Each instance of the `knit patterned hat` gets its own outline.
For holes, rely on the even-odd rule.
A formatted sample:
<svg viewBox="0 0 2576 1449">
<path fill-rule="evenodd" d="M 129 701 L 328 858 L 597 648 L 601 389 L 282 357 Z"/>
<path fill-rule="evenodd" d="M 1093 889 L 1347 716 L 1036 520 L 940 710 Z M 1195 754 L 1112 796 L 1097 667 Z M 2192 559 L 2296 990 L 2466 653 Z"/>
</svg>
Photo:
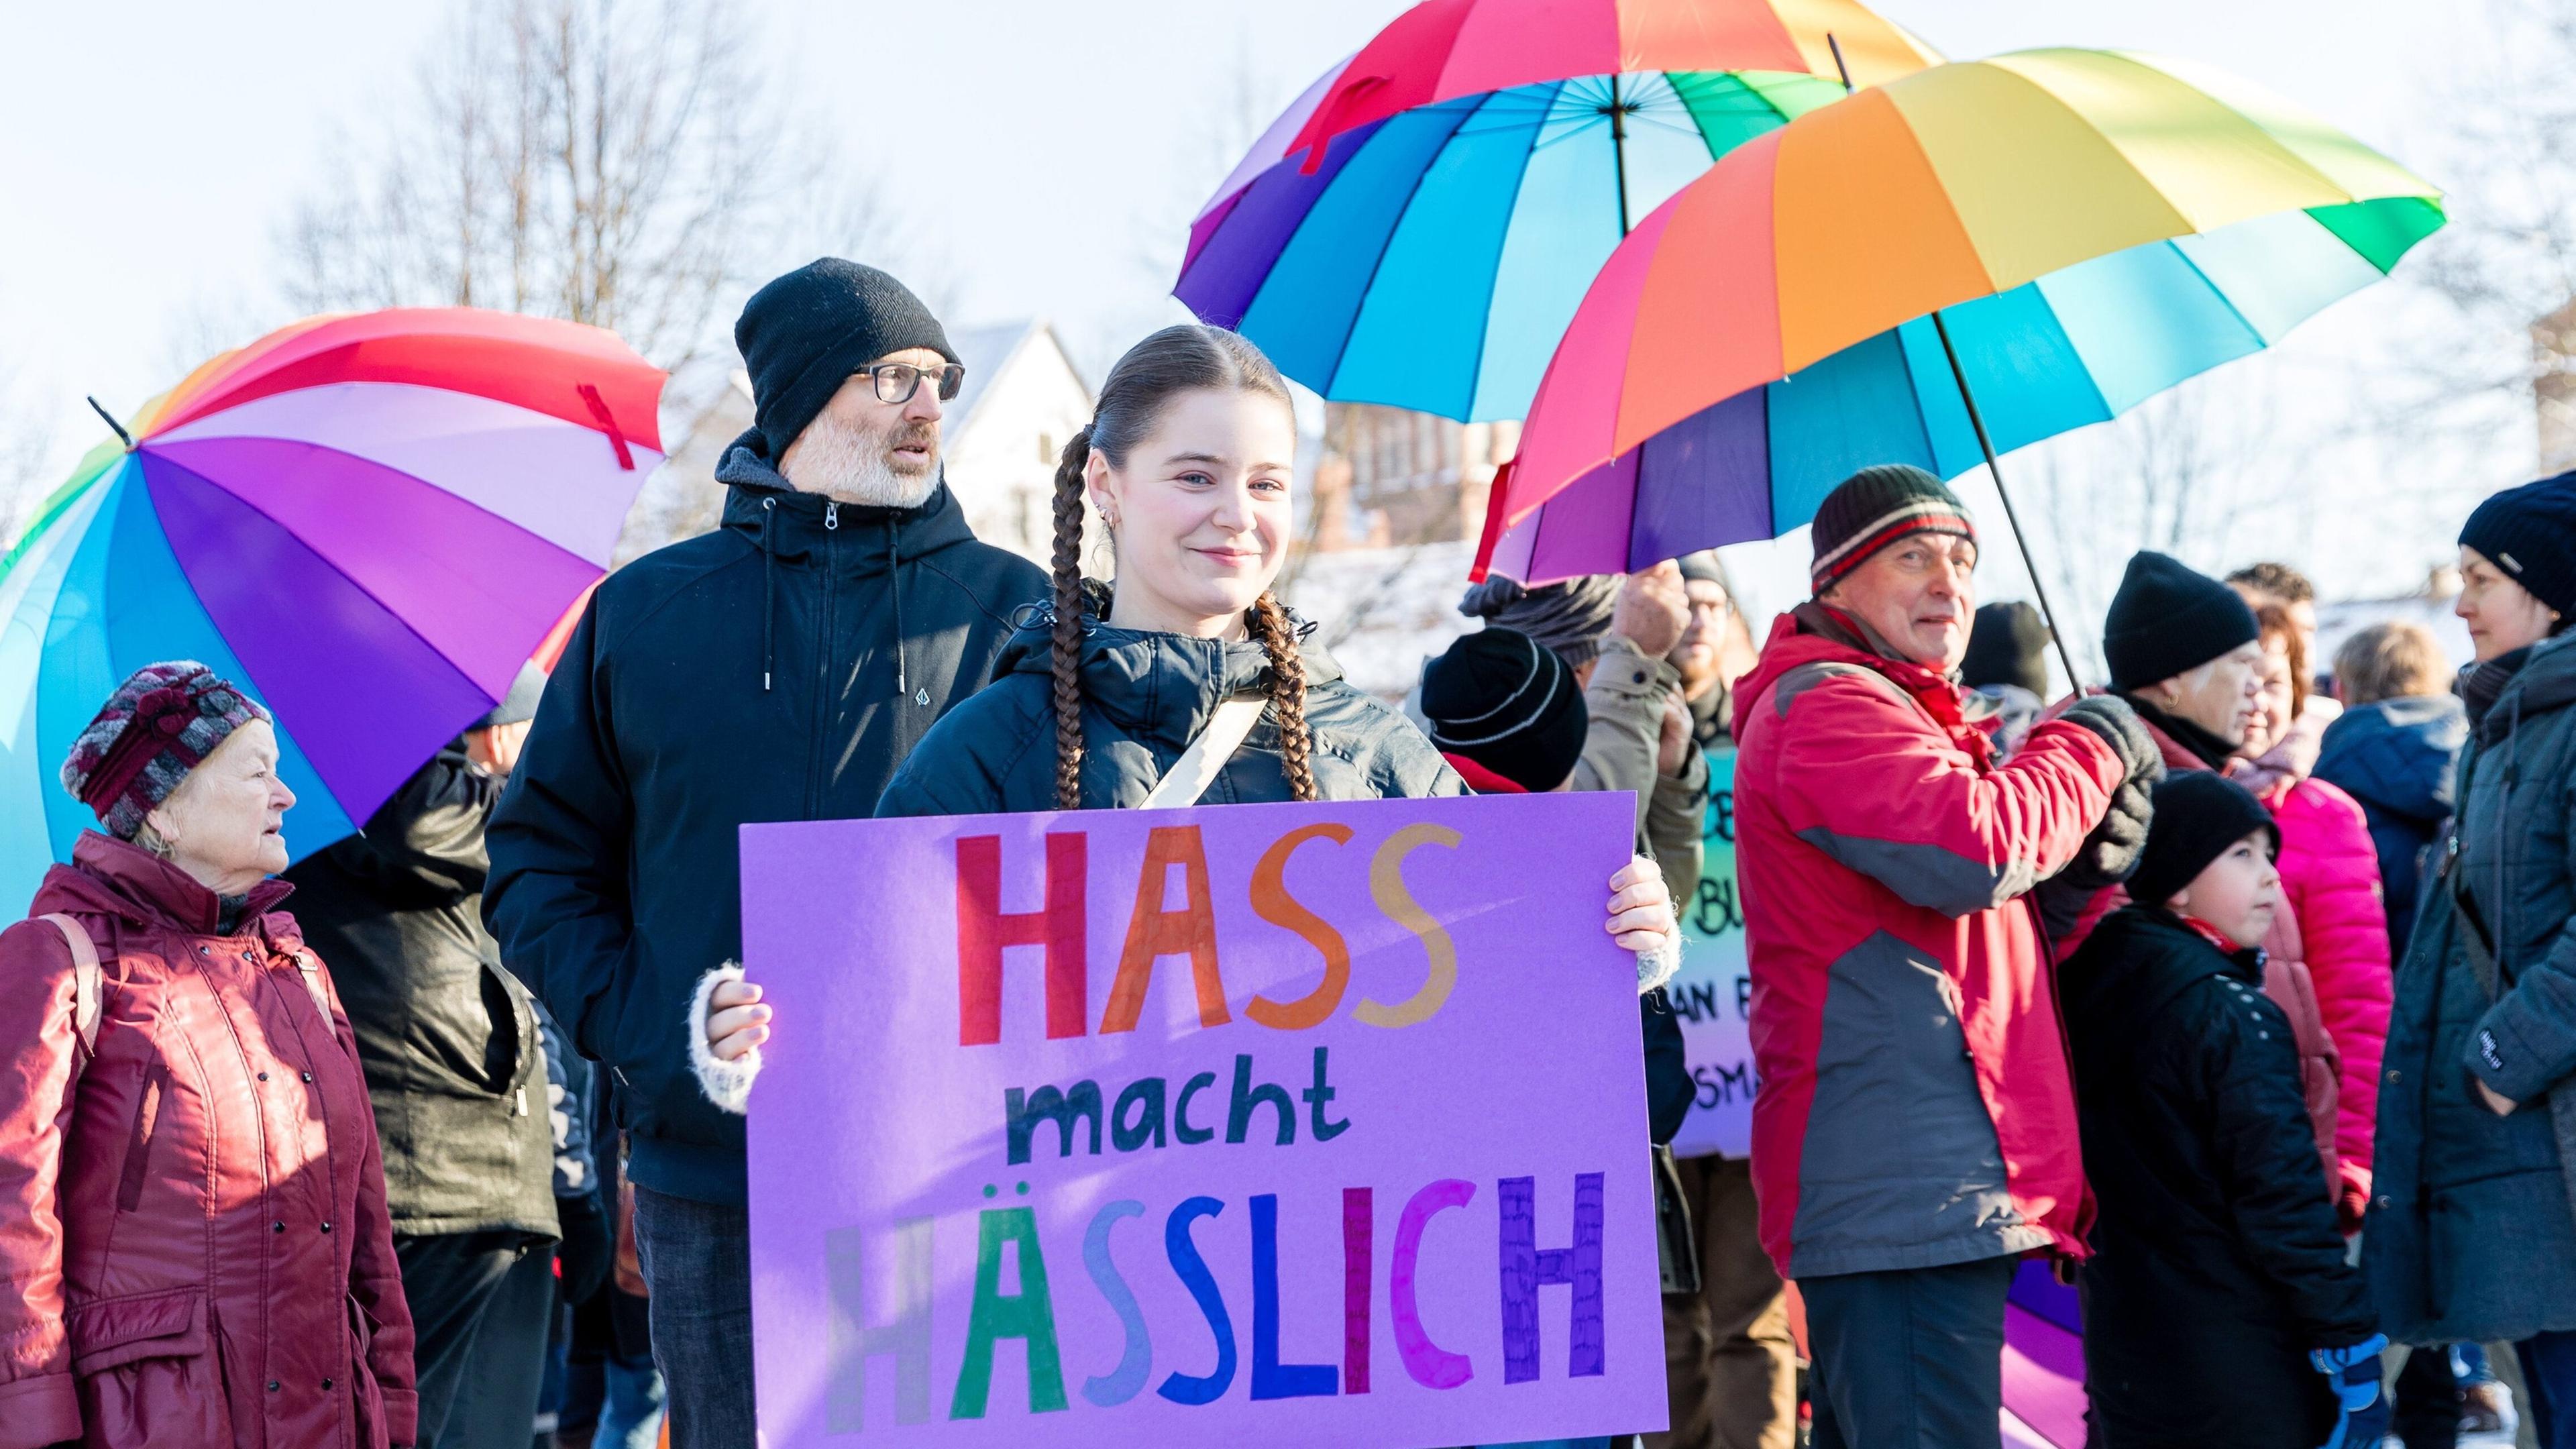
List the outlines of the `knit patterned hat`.
<svg viewBox="0 0 2576 1449">
<path fill-rule="evenodd" d="M 2563 615 L 2576 613 L 2576 470 L 2493 494 L 2478 506 L 2462 530 L 2458 542 L 2486 557 L 2545 605 Z"/>
<path fill-rule="evenodd" d="M 1957 536 L 1975 544 L 1977 532 L 1964 506 L 1939 478 L 1920 468 L 1900 463 L 1865 467 L 1836 487 L 1819 505 L 1813 522 L 1811 584 L 1819 596 L 1879 551 L 1902 538 L 1917 534 Z"/>
<path fill-rule="evenodd" d="M 75 742 L 60 771 L 65 790 L 92 808 L 108 833 L 122 840 L 133 841 L 149 812 L 167 799 L 183 779 L 236 729 L 253 720 L 270 720 L 268 711 L 199 662 L 184 660 L 151 664 L 138 669 L 121 684 Z"/>
<path fill-rule="evenodd" d="M 1602 639 L 1610 633 L 1624 576 L 1615 574 L 1581 576 L 1531 590 L 1510 579 L 1497 576 L 1469 588 L 1458 607 L 1460 614 L 1526 634 L 1554 651 L 1568 667 L 1579 667 L 1599 656 Z"/>
</svg>

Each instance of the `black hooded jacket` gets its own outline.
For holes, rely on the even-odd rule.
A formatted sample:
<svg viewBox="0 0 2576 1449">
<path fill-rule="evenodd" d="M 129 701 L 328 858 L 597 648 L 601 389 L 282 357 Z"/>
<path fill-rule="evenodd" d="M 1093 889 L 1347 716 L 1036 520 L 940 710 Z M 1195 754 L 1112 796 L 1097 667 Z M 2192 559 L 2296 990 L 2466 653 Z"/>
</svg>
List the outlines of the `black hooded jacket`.
<svg viewBox="0 0 2576 1449">
<path fill-rule="evenodd" d="M 921 507 L 901 510 L 841 505 L 791 490 L 766 458 L 756 430 L 730 447 L 716 477 L 732 487 L 720 530 L 644 556 L 604 581 L 571 638 L 489 833 L 492 873 L 483 909 L 506 963 L 534 988 L 586 1056 L 605 1065 L 640 1186 L 705 1202 L 743 1202 L 743 1121 L 707 1101 L 690 1068 L 688 1011 L 698 978 L 741 952 L 738 828 L 745 823 L 865 817 L 902 759 L 944 712 L 985 685 L 1017 607 L 1045 593 L 1045 576 L 1026 560 L 976 541 L 944 483 Z"/>
<path fill-rule="evenodd" d="M 2352 1265 L 2322 1178 L 2289 1019 L 2263 995 L 2260 950 L 2225 953 L 2163 909 L 2129 906 L 2105 918 L 2061 971 L 2061 989 L 2075 1073 L 2084 1164 L 2100 1205 L 2083 1279 L 2088 1386 L 2106 1443 L 2123 1446 L 2311 1446 L 2325 1442 L 2335 1407 L 2325 1379 L 2306 1362 L 2310 1349 L 2352 1346 L 2376 1331 L 2364 1279 Z"/>
<path fill-rule="evenodd" d="M 295 912 L 307 942 L 328 962 L 358 1045 L 381 1141 L 388 1203 L 396 1235 L 417 1236 L 515 1228 L 543 1238 L 556 1234 L 544 1068 L 537 1016 L 524 987 L 504 971 L 478 915 L 487 869 L 485 834 L 500 782 L 471 764 L 461 744 L 451 744 L 421 768 L 354 834 L 301 861 L 284 877 L 296 885 Z"/>
</svg>

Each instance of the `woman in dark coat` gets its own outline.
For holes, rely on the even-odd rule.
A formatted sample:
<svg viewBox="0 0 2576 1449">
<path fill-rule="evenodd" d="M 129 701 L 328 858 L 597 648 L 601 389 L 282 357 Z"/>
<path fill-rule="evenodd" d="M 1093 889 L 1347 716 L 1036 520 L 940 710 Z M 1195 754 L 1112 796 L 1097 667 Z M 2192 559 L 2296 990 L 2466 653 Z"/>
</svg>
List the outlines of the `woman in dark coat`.
<svg viewBox="0 0 2576 1449">
<path fill-rule="evenodd" d="M 2460 537 L 2465 588 L 2455 609 L 2467 623 L 2479 661 L 2462 679 L 2471 732 L 2457 769 L 2458 814 L 2421 888 L 2426 898 L 2397 985 L 2382 1073 L 2377 1171 L 2363 1254 L 2383 1323 L 2394 1339 L 2421 1346 L 2503 1340 L 2516 1343 L 2542 1449 L 2576 1449 L 2576 648 L 2563 631 L 2576 608 L 2576 472 L 2493 495 L 2475 511 Z"/>
</svg>

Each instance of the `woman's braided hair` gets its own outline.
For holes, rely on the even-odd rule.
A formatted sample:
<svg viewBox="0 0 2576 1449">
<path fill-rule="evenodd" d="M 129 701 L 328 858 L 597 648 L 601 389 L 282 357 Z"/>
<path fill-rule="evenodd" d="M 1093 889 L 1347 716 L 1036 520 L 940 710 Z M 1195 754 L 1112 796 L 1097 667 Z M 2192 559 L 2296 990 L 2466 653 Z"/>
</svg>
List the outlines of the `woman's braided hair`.
<svg viewBox="0 0 2576 1449">
<path fill-rule="evenodd" d="M 1080 554 L 1085 518 L 1085 469 L 1094 450 L 1116 467 L 1153 428 L 1172 397 L 1196 389 L 1231 389 L 1275 397 L 1283 407 L 1294 406 L 1281 375 L 1256 346 L 1230 330 L 1185 323 L 1158 331 L 1129 350 L 1112 369 L 1101 390 L 1093 421 L 1064 445 L 1055 479 L 1052 567 L 1053 621 L 1051 640 L 1052 699 L 1057 743 L 1056 778 L 1059 809 L 1080 809 L 1082 743 L 1079 655 L 1084 604 Z M 1264 592 L 1247 613 L 1247 631 L 1263 646 L 1270 665 L 1270 700 L 1292 798 L 1304 802 L 1319 798 L 1311 766 L 1311 734 L 1305 718 L 1306 679 L 1294 625 L 1273 592 Z"/>
</svg>

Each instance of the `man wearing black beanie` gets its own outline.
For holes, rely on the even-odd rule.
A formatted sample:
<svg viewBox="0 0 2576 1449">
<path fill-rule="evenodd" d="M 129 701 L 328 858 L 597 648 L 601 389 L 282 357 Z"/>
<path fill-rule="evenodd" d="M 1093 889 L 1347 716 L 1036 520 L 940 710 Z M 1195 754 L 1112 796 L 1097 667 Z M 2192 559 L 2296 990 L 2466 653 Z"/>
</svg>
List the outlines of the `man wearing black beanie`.
<svg viewBox="0 0 2576 1449">
<path fill-rule="evenodd" d="M 735 334 L 755 391 L 756 425 L 728 447 L 715 476 L 731 488 L 720 530 L 647 554 L 601 584 L 571 638 L 491 826 L 484 914 L 505 961 L 540 994 L 586 1056 L 607 1064 L 628 1136 L 637 1234 L 677 1446 L 754 1445 L 742 1110 L 757 1058 L 715 1061 L 699 1027 L 711 1007 L 748 1006 L 757 989 L 742 981 L 738 827 L 749 822 L 868 817 L 894 768 L 945 710 L 986 684 L 1017 606 L 1044 596 L 1047 578 L 1030 562 L 976 541 L 939 473 L 941 409 L 963 375 L 940 323 L 902 283 L 876 269 L 828 257 L 774 280 L 748 300 Z"/>
<path fill-rule="evenodd" d="M 2246 739 L 2255 715 L 2262 660 L 2258 626 L 2251 610 L 2235 590 L 2159 552 L 2141 551 L 2131 559 L 2106 616 L 2104 649 L 2113 691 L 2126 699 L 2155 734 L 2169 767 L 2219 769 Z"/>
<path fill-rule="evenodd" d="M 2230 754 L 2248 738 L 2261 685 L 2262 652 L 2256 618 L 2238 591 L 2161 553 L 2143 550 L 2132 557 L 2106 616 L 2104 646 L 2112 693 L 2129 704 L 2169 771 L 2223 770 Z M 2072 956 L 2098 920 L 2129 901 L 2124 889 L 2114 884 L 2085 902 L 2058 901 L 2050 923 L 2060 963 Z"/>
</svg>

